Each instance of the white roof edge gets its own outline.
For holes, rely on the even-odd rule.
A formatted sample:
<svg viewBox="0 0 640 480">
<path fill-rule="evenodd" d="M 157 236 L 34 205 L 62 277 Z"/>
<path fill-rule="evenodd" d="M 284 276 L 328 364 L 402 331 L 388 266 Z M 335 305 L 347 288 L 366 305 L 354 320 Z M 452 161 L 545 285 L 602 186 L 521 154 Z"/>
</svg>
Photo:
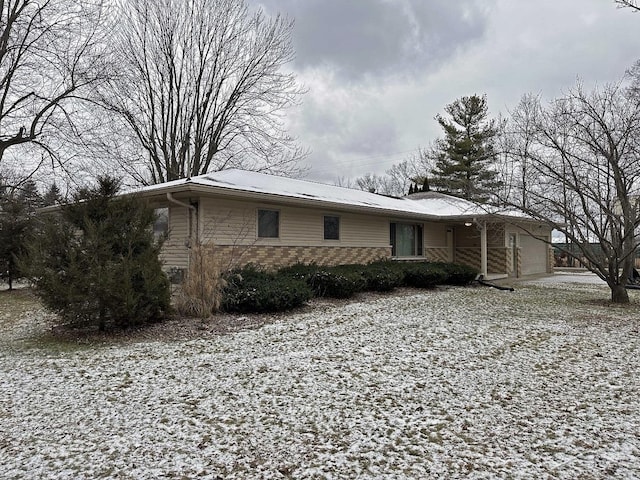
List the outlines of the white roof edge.
<svg viewBox="0 0 640 480">
<path fill-rule="evenodd" d="M 518 220 L 538 221 L 522 214 L 488 211 L 478 204 L 467 200 L 435 191 L 429 198 L 390 197 L 368 192 L 314 182 L 234 169 L 230 169 L 189 178 L 181 179 L 145 187 L 135 191 L 128 192 L 145 196 L 179 191 L 205 193 L 212 193 L 237 197 L 247 197 L 255 199 L 273 199 L 278 202 L 291 203 L 302 205 L 325 206 L 325 208 L 373 212 L 381 214 L 440 220 L 480 217 L 500 217 Z"/>
</svg>

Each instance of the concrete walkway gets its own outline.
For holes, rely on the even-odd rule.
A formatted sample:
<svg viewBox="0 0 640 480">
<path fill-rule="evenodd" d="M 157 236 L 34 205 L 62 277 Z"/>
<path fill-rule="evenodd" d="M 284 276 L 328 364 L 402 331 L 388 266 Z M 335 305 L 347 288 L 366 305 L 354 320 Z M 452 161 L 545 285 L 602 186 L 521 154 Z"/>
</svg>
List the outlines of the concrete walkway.
<svg viewBox="0 0 640 480">
<path fill-rule="evenodd" d="M 523 281 L 533 281 L 536 283 L 552 284 L 559 283 L 575 283 L 598 284 L 605 284 L 605 282 L 592 272 L 586 271 L 557 271 L 552 274 L 530 279 L 523 279 Z"/>
</svg>

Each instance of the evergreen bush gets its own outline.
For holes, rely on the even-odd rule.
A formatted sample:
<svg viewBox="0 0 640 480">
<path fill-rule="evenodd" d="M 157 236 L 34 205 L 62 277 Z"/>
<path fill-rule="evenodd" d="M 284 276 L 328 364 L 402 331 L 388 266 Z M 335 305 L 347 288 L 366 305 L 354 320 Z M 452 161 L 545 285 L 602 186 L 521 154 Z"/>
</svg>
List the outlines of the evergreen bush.
<svg viewBox="0 0 640 480">
<path fill-rule="evenodd" d="M 396 266 L 399 264 L 388 261 L 384 261 L 382 262 L 376 262 L 366 265 L 363 271 L 363 276 L 366 282 L 366 289 L 370 291 L 378 291 L 383 292 L 390 291 L 397 287 L 402 286 L 404 281 L 404 271 Z"/>
<path fill-rule="evenodd" d="M 153 209 L 134 196 L 116 197 L 120 182 L 112 178 L 99 178 L 97 187 L 79 191 L 74 197 L 74 202 L 61 208 L 60 214 L 49 214 L 43 220 L 41 231 L 20 263 L 35 287 L 35 291 L 47 308 L 57 313 L 68 323 L 79 326 L 98 326 L 102 331 L 110 326 L 126 327 L 159 320 L 170 308 L 170 286 L 159 259 L 161 243 L 154 238 L 152 227 L 155 218 Z"/>
<path fill-rule="evenodd" d="M 324 267 L 320 267 L 308 277 L 307 281 L 315 296 L 319 297 L 342 298 L 350 298 L 357 292 L 365 290 L 367 283 L 362 273 L 363 265 L 343 265 L 345 266 Z"/>
<path fill-rule="evenodd" d="M 230 312 L 246 313 L 253 312 L 258 313 L 284 311 L 302 306 L 312 297 L 312 293 L 305 280 L 288 275 L 267 272 L 252 265 L 232 270 L 224 275 L 226 285 L 222 292 L 221 309 Z"/>
<path fill-rule="evenodd" d="M 478 273 L 475 269 L 469 266 L 460 264 L 439 262 L 431 265 L 436 265 L 445 272 L 446 276 L 445 283 L 448 285 L 462 286 L 468 284 L 475 279 Z"/>
<path fill-rule="evenodd" d="M 300 306 L 312 296 L 321 297 L 348 298 L 361 291 L 389 291 L 400 286 L 408 286 L 420 288 L 432 288 L 441 284 L 463 285 L 475 278 L 476 273 L 472 268 L 461 265 L 444 263 L 378 261 L 365 265 L 319 266 L 315 264 L 296 264 L 282 268 L 273 273 L 252 265 L 228 272 L 224 275 L 225 287 L 223 291 L 221 309 L 231 312 L 265 312 L 286 310 Z"/>
<path fill-rule="evenodd" d="M 431 263 L 421 263 L 407 263 L 403 265 L 404 275 L 404 285 L 417 288 L 431 288 L 446 283 L 447 274 L 439 265 Z"/>
<path fill-rule="evenodd" d="M 286 276 L 307 281 L 312 275 L 322 268 L 313 263 L 309 264 L 297 263 L 292 265 L 280 268 L 277 273 L 280 275 Z"/>
</svg>

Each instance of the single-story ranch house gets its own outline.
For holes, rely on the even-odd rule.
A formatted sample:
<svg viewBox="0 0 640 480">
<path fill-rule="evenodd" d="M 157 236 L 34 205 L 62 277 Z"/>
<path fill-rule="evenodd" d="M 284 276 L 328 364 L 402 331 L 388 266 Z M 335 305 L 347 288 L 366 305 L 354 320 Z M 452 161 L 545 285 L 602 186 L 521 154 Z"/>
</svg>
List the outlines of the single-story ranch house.
<svg viewBox="0 0 640 480">
<path fill-rule="evenodd" d="M 516 213 L 491 213 L 475 203 L 436 192 L 423 192 L 397 198 L 346 188 L 234 169 L 230 169 L 142 188 L 138 193 L 158 209 L 160 219 L 154 228 L 157 233 L 168 232 L 162 255 L 167 270 L 180 271 L 189 268 L 191 247 L 203 244 L 212 255 L 216 255 L 229 267 L 251 263 L 272 267 L 298 263 L 336 264 L 365 263 L 380 259 L 403 261 L 448 261 L 466 264 L 491 277 L 527 275 L 550 272 L 553 265 L 552 250 L 549 245 L 552 233 L 547 226 Z"/>
</svg>

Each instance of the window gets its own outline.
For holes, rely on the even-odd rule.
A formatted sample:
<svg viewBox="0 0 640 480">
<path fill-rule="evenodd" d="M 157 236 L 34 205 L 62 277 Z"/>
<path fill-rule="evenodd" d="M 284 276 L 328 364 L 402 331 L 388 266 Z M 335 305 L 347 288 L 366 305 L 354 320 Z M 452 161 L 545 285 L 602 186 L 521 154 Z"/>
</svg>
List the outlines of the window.
<svg viewBox="0 0 640 480">
<path fill-rule="evenodd" d="M 169 224 L 169 208 L 158 208 L 154 210 L 156 217 L 153 224 L 153 229 L 154 237 L 159 238 L 167 234 L 168 234 Z"/>
<path fill-rule="evenodd" d="M 279 211 L 275 210 L 258 210 L 258 238 L 279 238 Z"/>
<path fill-rule="evenodd" d="M 390 241 L 392 248 L 392 257 L 410 257 L 423 255 L 423 226 L 419 224 L 390 223 Z"/>
<path fill-rule="evenodd" d="M 324 216 L 324 240 L 339 240 L 339 236 L 340 218 L 337 216 Z"/>
</svg>

